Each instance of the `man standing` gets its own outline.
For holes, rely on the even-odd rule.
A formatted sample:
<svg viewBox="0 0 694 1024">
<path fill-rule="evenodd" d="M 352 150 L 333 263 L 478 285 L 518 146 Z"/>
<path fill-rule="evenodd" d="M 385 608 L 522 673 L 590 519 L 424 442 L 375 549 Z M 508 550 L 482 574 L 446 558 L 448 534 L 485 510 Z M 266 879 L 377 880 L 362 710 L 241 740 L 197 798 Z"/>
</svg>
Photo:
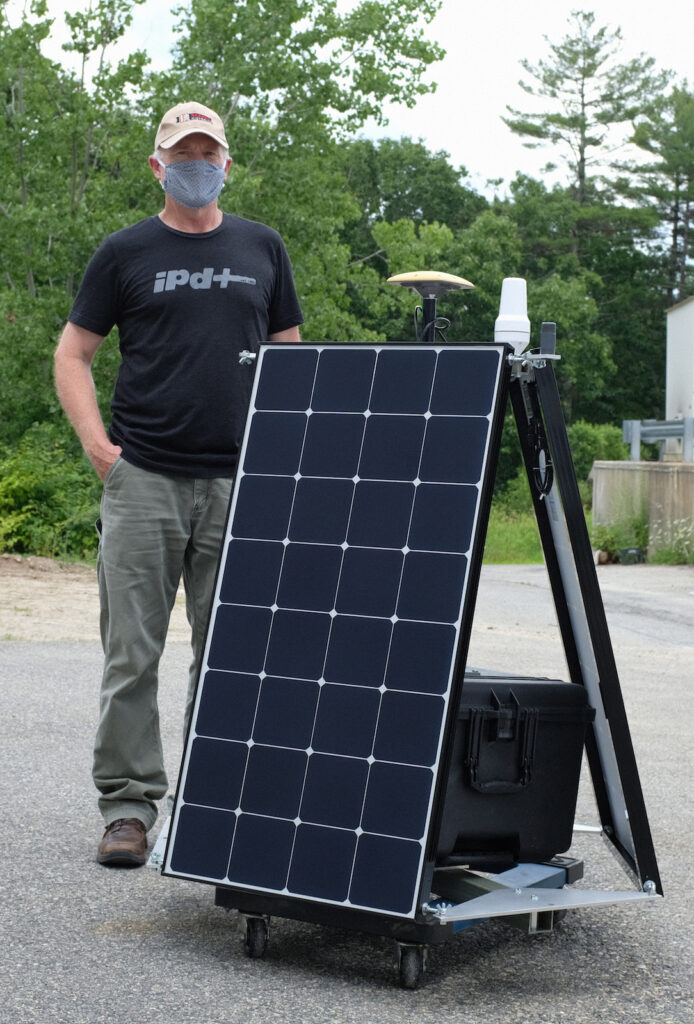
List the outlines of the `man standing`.
<svg viewBox="0 0 694 1024">
<path fill-rule="evenodd" d="M 105 660 L 93 772 L 106 829 L 96 859 L 105 865 L 140 865 L 146 861 L 146 834 L 157 818 L 157 803 L 167 792 L 157 709 L 158 667 L 179 582 L 183 576 L 193 649 L 186 717 L 190 714 L 230 492 L 252 384 L 254 354 L 263 340 L 298 341 L 301 316 L 288 257 L 279 235 L 267 226 L 222 213 L 217 200 L 231 164 L 222 120 L 215 112 L 198 103 L 183 103 L 169 110 L 159 125 L 150 167 L 166 193 L 163 212 L 107 237 L 88 266 L 55 355 L 56 386 L 62 404 L 104 486 L 101 509 L 98 575 Z M 91 369 L 97 349 L 113 326 L 118 326 L 122 359 L 112 402 L 112 422 L 107 435 L 98 410 Z"/>
</svg>

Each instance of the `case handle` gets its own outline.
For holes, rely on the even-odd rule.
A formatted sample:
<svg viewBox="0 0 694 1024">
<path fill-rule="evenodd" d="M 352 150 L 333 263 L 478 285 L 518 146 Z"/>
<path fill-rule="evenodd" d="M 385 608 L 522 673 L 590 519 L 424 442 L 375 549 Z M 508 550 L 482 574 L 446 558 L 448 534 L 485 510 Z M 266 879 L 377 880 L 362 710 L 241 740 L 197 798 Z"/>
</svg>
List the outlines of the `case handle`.
<svg viewBox="0 0 694 1024">
<path fill-rule="evenodd" d="M 512 738 L 508 727 L 511 715 L 506 709 L 491 710 L 487 708 L 471 708 L 471 714 L 467 756 L 465 762 L 469 775 L 469 784 L 478 792 L 497 795 L 517 793 L 528 786 L 532 778 L 538 718 L 538 709 L 521 709 L 516 706 L 514 715 L 519 749 L 517 779 L 489 779 L 480 777 L 480 754 L 484 721 L 497 720 L 497 741 L 505 741 Z"/>
</svg>

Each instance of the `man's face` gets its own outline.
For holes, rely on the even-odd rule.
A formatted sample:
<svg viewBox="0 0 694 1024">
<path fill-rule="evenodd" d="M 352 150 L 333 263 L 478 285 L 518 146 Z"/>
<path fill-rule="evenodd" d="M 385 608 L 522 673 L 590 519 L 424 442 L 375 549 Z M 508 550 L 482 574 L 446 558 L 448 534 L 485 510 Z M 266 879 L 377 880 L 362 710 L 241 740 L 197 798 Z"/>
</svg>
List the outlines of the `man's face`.
<svg viewBox="0 0 694 1024">
<path fill-rule="evenodd" d="M 170 148 L 160 151 L 162 159 L 165 165 L 177 162 L 200 160 L 206 160 L 219 166 L 225 165 L 225 175 L 232 163 L 230 158 L 225 158 L 225 152 L 221 145 L 209 136 L 203 133 L 192 133 L 176 143 Z M 155 175 L 159 180 L 163 180 L 165 170 L 155 158 L 150 158 L 150 164 Z"/>
<path fill-rule="evenodd" d="M 187 136 L 169 148 L 163 151 L 165 155 L 164 161 L 166 164 L 178 161 L 187 161 L 201 159 L 220 165 L 224 162 L 223 148 L 210 137 L 202 133 L 195 133 Z"/>
</svg>

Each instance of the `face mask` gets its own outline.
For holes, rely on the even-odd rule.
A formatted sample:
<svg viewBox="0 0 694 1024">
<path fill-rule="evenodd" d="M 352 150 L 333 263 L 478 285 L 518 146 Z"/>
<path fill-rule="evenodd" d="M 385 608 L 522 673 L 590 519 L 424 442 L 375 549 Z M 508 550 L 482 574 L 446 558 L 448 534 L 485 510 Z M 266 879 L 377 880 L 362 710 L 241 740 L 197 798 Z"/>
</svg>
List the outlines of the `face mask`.
<svg viewBox="0 0 694 1024">
<path fill-rule="evenodd" d="M 167 194 L 183 206 L 196 209 L 208 206 L 217 198 L 224 184 L 224 167 L 202 159 L 176 162 L 166 165 L 159 161 L 160 165 L 166 170 L 162 186 Z"/>
</svg>

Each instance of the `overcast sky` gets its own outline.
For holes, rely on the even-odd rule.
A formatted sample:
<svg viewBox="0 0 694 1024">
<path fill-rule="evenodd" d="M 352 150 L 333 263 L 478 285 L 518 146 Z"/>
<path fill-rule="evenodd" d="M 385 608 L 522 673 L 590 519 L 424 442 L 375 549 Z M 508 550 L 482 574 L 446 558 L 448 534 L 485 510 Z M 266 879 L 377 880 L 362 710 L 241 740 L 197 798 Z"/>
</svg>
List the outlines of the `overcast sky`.
<svg viewBox="0 0 694 1024">
<path fill-rule="evenodd" d="M 439 84 L 435 95 L 421 98 L 414 110 L 388 108 L 389 127 L 368 133 L 422 138 L 431 150 L 447 150 L 454 165 L 464 165 L 471 174 L 471 183 L 481 191 L 490 192 L 485 183 L 492 178 L 512 179 L 519 170 L 537 177 L 552 154 L 549 150 L 527 150 L 501 121 L 507 105 L 529 110 L 529 98 L 516 84 L 523 73 L 518 61 L 525 57 L 534 63 L 549 52 L 544 36 L 557 43 L 569 32 L 568 19 L 573 9 L 594 10 L 598 24 L 622 29 L 624 61 L 644 52 L 656 59 L 658 67 L 674 69 L 678 80 L 694 81 L 694 7 L 689 0 L 602 0 L 581 5 L 577 0 L 529 0 L 524 4 L 514 0 L 500 0 L 471 4 L 464 0 L 444 0 L 439 13 L 426 32 L 448 51 L 445 59 L 431 67 L 427 79 Z M 136 10 L 126 49 L 143 48 L 151 55 L 154 67 L 165 67 L 173 36 L 174 17 L 168 13 L 175 0 L 148 0 Z M 49 10 L 56 15 L 56 37 L 62 20 L 59 11 L 83 6 L 75 1 L 49 0 Z M 64 61 L 57 39 L 51 56 Z M 356 0 L 341 0 L 343 6 Z"/>
<path fill-rule="evenodd" d="M 439 84 L 435 95 L 422 98 L 414 111 L 393 110 L 390 114 L 389 134 L 422 136 L 430 148 L 448 150 L 455 165 L 465 165 L 479 188 L 491 178 L 513 179 L 517 170 L 536 176 L 553 154 L 546 149 L 529 151 L 502 121 L 507 105 L 529 111 L 534 101 L 517 86 L 520 77 L 528 78 L 518 62 L 525 57 L 533 63 L 549 54 L 545 35 L 553 43 L 559 42 L 570 32 L 569 20 L 572 10 L 594 11 L 597 24 L 622 29 L 624 61 L 643 53 L 655 58 L 658 68 L 674 70 L 679 81 L 687 77 L 694 82 L 694 5 L 687 1 L 601 0 L 595 4 L 561 0 L 498 0 L 474 5 L 462 0 L 443 0 L 442 9 L 427 31 L 448 50 L 445 60 L 431 68 L 430 78 Z"/>
</svg>

